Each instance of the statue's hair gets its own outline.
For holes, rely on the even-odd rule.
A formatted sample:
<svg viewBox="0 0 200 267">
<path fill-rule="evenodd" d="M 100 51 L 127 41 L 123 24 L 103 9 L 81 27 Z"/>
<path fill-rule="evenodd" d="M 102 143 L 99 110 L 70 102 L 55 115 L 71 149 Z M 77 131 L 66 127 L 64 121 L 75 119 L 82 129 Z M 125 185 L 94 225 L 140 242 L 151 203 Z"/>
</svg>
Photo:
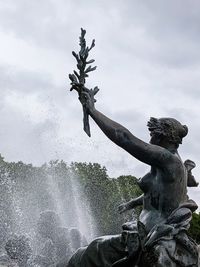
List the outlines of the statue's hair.
<svg viewBox="0 0 200 267">
<path fill-rule="evenodd" d="M 60 220 L 58 214 L 56 212 L 49 210 L 47 210 L 42 212 L 41 211 L 39 219 L 37 223 L 39 227 L 41 227 L 45 229 L 53 229 L 60 226 Z"/>
<path fill-rule="evenodd" d="M 188 129 L 186 125 L 182 125 L 180 122 L 175 119 L 171 118 L 162 118 L 158 119 L 153 117 L 152 116 L 147 124 L 148 128 L 151 133 L 159 135 L 167 138 L 169 142 L 176 144 L 178 144 L 177 145 L 182 143 L 182 139 L 187 135 L 188 131 Z"/>
<path fill-rule="evenodd" d="M 45 223 L 47 223 L 47 225 L 50 223 L 52 223 L 56 225 L 59 224 L 59 217 L 57 213 L 51 210 L 46 210 L 40 213 L 40 219 L 39 217 L 40 221 L 41 221 Z"/>
</svg>

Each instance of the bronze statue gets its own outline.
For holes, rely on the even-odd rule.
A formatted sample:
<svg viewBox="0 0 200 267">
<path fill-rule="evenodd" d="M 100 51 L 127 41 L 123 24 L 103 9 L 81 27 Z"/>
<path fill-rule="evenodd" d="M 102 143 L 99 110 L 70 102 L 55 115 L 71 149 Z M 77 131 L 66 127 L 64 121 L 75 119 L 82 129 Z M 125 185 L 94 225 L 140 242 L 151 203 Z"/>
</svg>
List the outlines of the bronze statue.
<svg viewBox="0 0 200 267">
<path fill-rule="evenodd" d="M 198 266 L 198 258 L 197 245 L 187 234 L 192 214 L 197 208 L 196 203 L 188 198 L 187 193 L 188 175 L 191 183 L 191 170 L 194 166 L 188 168 L 189 162 L 184 164 L 178 152 L 178 148 L 182 141 L 188 132 L 188 128 L 173 118 L 151 118 L 147 124 L 151 137 L 149 143 L 144 142 L 135 136 L 127 129 L 118 123 L 110 119 L 96 109 L 93 95 L 90 89 L 86 90 L 79 90 L 79 99 L 85 112 L 90 116 L 109 139 L 140 161 L 150 166 L 150 170 L 138 183 L 143 193 L 140 197 L 123 204 L 119 206 L 119 211 L 122 212 L 140 205 L 143 207 L 138 221 L 133 221 L 123 225 L 122 234 L 116 236 L 102 237 L 95 240 L 85 249 L 80 249 L 71 259 L 68 266 L 92 267 L 103 266 L 122 266 L 126 267 L 131 266 L 146 267 L 187 266 Z M 75 88 L 80 88 L 77 83 Z"/>
</svg>

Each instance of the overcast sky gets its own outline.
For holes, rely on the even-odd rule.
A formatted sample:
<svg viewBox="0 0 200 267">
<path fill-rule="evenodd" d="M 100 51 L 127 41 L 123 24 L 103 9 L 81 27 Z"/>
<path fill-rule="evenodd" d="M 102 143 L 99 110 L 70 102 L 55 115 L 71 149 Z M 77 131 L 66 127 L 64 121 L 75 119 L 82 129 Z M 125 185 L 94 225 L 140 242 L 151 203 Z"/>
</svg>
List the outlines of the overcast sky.
<svg viewBox="0 0 200 267">
<path fill-rule="evenodd" d="M 95 37 L 96 46 L 90 55 L 95 58 L 98 69 L 91 74 L 87 82 L 88 87 L 98 86 L 100 90 L 97 96 L 96 108 L 129 129 L 138 137 L 148 142 L 149 136 L 146 124 L 150 116 L 159 117 L 173 117 L 189 127 L 189 134 L 184 140 L 180 150 L 183 160 L 188 158 L 195 161 L 197 165 L 194 173 L 198 181 L 200 177 L 200 145 L 199 141 L 200 121 L 200 51 L 199 47 L 200 37 L 200 2 L 196 0 L 191 1 L 181 0 L 143 0 L 103 0 L 99 1 L 89 0 L 37 0 L 33 1 L 21 0 L 0 0 L 0 88 L 1 92 L 0 103 L 0 151 L 7 161 L 22 161 L 39 165 L 52 159 L 62 159 L 68 162 L 75 161 L 97 162 L 106 166 L 111 177 L 116 177 L 122 174 L 131 174 L 139 177 L 143 175 L 148 168 L 109 141 L 91 120 L 91 127 L 92 137 L 88 138 L 82 129 L 82 110 L 75 92 L 70 92 L 68 75 L 75 67 L 75 61 L 71 54 L 72 50 L 78 51 L 78 39 L 81 27 L 86 28 L 88 44 Z M 200 203 L 199 189 L 190 190 L 190 195 Z"/>
</svg>

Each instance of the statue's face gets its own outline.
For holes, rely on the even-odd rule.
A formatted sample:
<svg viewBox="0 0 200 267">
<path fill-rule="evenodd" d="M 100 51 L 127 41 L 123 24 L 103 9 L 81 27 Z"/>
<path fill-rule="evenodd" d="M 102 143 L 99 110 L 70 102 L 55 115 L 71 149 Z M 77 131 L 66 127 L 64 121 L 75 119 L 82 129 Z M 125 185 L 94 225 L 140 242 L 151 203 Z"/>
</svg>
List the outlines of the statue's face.
<svg viewBox="0 0 200 267">
<path fill-rule="evenodd" d="M 37 223 L 37 228 L 38 232 L 41 236 L 47 238 L 45 237 L 51 238 L 55 231 L 55 230 L 59 225 L 58 219 L 56 214 L 53 212 L 49 211 L 41 214 L 39 219 Z"/>
<path fill-rule="evenodd" d="M 157 145 L 161 144 L 160 143 L 160 137 L 156 134 L 151 132 L 150 136 L 151 136 L 150 140 L 150 144 Z"/>
<path fill-rule="evenodd" d="M 49 225 L 43 222 L 39 222 L 38 225 L 38 233 L 44 238 L 50 238 L 51 236 L 52 230 L 50 226 L 49 228 Z"/>
</svg>

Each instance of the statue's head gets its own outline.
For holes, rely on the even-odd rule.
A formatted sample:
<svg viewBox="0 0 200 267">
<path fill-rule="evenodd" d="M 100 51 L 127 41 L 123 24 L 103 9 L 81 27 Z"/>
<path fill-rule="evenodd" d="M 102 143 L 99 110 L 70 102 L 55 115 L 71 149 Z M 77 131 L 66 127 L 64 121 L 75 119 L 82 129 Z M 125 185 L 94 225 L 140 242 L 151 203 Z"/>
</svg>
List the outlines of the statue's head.
<svg viewBox="0 0 200 267">
<path fill-rule="evenodd" d="M 56 230 L 60 225 L 60 223 L 59 216 L 53 211 L 48 210 L 41 213 L 38 221 L 37 224 L 38 231 L 41 236 L 45 238 L 52 238 L 52 235 L 54 235 Z"/>
<path fill-rule="evenodd" d="M 180 122 L 175 119 L 171 118 L 162 118 L 158 119 L 151 116 L 150 120 L 147 125 L 150 132 L 151 138 L 151 139 L 150 143 L 158 145 L 162 142 L 164 141 L 173 144 L 177 147 L 182 143 L 182 139 L 187 135 L 188 131 L 188 129 L 186 125 L 182 125 Z"/>
</svg>

